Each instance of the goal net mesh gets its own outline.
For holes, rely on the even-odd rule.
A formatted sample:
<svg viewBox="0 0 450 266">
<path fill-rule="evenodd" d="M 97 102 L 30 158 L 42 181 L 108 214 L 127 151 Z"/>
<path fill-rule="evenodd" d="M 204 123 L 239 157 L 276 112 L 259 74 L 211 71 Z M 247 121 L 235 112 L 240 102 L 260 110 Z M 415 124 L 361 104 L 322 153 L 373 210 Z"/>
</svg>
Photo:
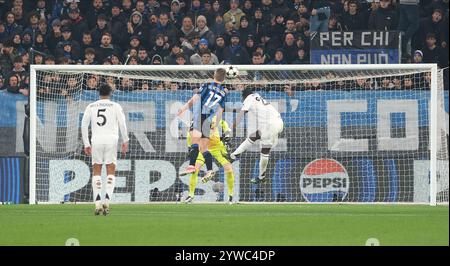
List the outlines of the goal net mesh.
<svg viewBox="0 0 450 266">
<path fill-rule="evenodd" d="M 238 79 L 226 80 L 225 86 L 230 90 L 223 118 L 231 125 L 242 105 L 241 90 L 250 85 L 279 111 L 284 121 L 284 130 L 279 137 L 278 145 L 271 152 L 267 175 L 269 182 L 262 184 L 251 184 L 250 179 L 258 175 L 259 147 L 258 143 L 233 164 L 235 177 L 234 198 L 242 202 L 390 202 L 427 203 L 430 199 L 430 121 L 429 117 L 431 72 L 417 69 L 367 70 L 352 71 L 344 70 L 282 70 L 270 71 L 266 70 L 250 71 L 241 67 Z M 102 83 L 110 84 L 114 90 L 112 100 L 121 104 L 125 112 L 130 139 L 129 152 L 124 156 L 118 155 L 116 187 L 113 198 L 114 202 L 132 202 L 177 201 L 187 196 L 190 176 L 181 177 L 177 175 L 188 165 L 186 137 L 189 123 L 176 118 L 177 111 L 205 81 L 210 83 L 213 71 L 200 71 L 193 68 L 189 71 L 162 71 L 155 68 L 139 71 L 124 69 L 119 71 L 36 70 L 36 86 L 36 142 L 36 188 L 36 201 L 53 203 L 66 202 L 92 202 L 91 173 L 91 160 L 84 154 L 81 136 L 81 120 L 83 112 L 88 104 L 98 99 L 97 87 Z M 437 202 L 448 202 L 448 92 L 443 90 L 442 72 L 438 71 L 438 149 Z M 204 184 L 199 181 L 195 193 L 195 201 L 215 202 L 228 200 L 223 170 L 214 164 L 219 171 L 216 179 Z M 250 133 L 247 117 L 232 133 L 232 145 L 235 149 Z"/>
</svg>

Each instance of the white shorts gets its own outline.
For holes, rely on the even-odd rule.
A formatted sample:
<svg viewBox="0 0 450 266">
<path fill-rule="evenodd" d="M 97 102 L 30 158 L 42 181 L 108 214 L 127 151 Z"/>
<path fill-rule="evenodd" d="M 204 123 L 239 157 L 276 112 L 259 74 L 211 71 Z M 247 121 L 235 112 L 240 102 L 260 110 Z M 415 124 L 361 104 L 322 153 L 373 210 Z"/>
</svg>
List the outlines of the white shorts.
<svg viewBox="0 0 450 266">
<path fill-rule="evenodd" d="M 92 144 L 92 165 L 97 164 L 103 165 L 104 164 L 117 164 L 117 144 Z"/>
<path fill-rule="evenodd" d="M 284 128 L 284 124 L 281 118 L 278 118 L 271 121 L 265 125 L 262 125 L 259 130 L 259 131 L 261 138 L 261 143 L 260 141 L 261 148 L 272 148 L 276 146 L 278 142 L 278 137 L 281 132 L 282 134 L 282 132 Z"/>
</svg>

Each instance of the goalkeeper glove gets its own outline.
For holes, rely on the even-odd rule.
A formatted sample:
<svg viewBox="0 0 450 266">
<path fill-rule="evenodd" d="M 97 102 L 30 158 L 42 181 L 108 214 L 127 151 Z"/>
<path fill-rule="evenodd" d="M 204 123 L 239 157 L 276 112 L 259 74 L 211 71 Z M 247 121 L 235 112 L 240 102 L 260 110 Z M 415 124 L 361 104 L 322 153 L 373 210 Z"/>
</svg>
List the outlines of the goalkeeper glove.
<svg viewBox="0 0 450 266">
<path fill-rule="evenodd" d="M 225 144 L 229 143 L 231 140 L 230 131 L 226 131 L 228 132 L 224 132 L 221 137 L 220 140 L 221 141 Z"/>
</svg>

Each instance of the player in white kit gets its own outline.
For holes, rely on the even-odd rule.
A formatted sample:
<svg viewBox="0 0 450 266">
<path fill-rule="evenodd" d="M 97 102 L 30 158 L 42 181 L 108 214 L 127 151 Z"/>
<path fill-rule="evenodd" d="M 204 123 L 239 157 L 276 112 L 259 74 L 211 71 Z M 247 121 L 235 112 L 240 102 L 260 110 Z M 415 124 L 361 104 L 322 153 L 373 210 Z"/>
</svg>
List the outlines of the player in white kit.
<svg viewBox="0 0 450 266">
<path fill-rule="evenodd" d="M 123 154 L 127 153 L 129 140 L 125 120 L 125 116 L 122 107 L 117 103 L 111 101 L 110 98 L 112 91 L 110 85 L 102 84 L 99 89 L 100 100 L 88 105 L 84 113 L 82 121 L 82 135 L 84 146 L 84 151 L 88 156 L 92 155 L 93 174 L 92 185 L 95 204 L 95 215 L 101 214 L 105 215 L 109 214 L 109 202 L 113 194 L 115 183 L 115 170 L 117 162 L 117 148 L 119 137 L 119 128 L 122 139 L 122 144 L 121 149 Z M 102 204 L 102 184 L 101 171 L 103 163 L 106 165 L 107 174 L 106 193 Z M 92 136 L 90 144 L 88 132 L 89 125 L 91 125 Z"/>
<path fill-rule="evenodd" d="M 259 176 L 251 180 L 252 183 L 266 182 L 266 172 L 269 159 L 269 154 L 272 148 L 276 146 L 279 134 L 283 131 L 284 124 L 278 111 L 258 93 L 254 93 L 251 88 L 247 88 L 242 92 L 243 106 L 233 126 L 235 128 L 239 124 L 245 113 L 249 113 L 250 114 L 248 123 L 249 135 L 246 139 L 230 156 L 233 161 L 242 153 L 248 149 L 258 140 L 260 140 L 260 149 Z"/>
</svg>

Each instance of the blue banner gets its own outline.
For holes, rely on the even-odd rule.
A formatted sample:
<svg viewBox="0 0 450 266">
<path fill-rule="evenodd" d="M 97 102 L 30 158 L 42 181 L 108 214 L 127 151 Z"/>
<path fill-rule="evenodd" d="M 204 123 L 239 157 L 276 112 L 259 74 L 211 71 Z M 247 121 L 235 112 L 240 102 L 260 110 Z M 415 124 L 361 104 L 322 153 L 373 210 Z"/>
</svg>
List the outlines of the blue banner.
<svg viewBox="0 0 450 266">
<path fill-rule="evenodd" d="M 310 58 L 311 64 L 399 64 L 399 49 L 354 49 L 330 50 L 315 50 L 311 49 Z"/>
<path fill-rule="evenodd" d="M 377 122 L 378 104 L 381 100 L 415 101 L 418 111 L 419 126 L 428 126 L 428 105 L 430 98 L 430 92 L 425 90 L 403 91 L 376 91 L 306 91 L 298 92 L 293 96 L 288 96 L 284 93 L 278 92 L 260 92 L 268 101 L 285 103 L 286 112 L 282 112 L 283 119 L 287 127 L 304 127 L 327 126 L 328 104 L 332 101 L 365 101 L 367 111 L 347 112 L 342 113 L 341 122 L 342 126 L 375 126 Z M 149 92 L 116 92 L 112 99 L 120 103 L 124 102 L 131 103 L 148 103 L 154 104 L 155 108 L 157 128 L 166 128 L 167 107 L 166 103 L 171 101 L 184 103 L 192 96 L 192 92 L 188 91 L 168 92 L 161 92 L 151 91 Z M 6 95 L 0 98 L 0 104 L 4 103 L 8 110 L 0 114 L 0 127 L 15 126 L 15 105 L 14 101 L 23 100 L 22 97 Z M 45 123 L 45 106 L 49 104 L 57 104 L 57 112 L 56 116 L 58 126 L 65 127 L 68 114 L 66 101 L 42 101 L 38 106 L 38 116 Z M 85 91 L 78 100 L 88 103 L 98 100 L 98 96 L 96 92 Z M 234 106 L 241 101 L 241 93 L 231 92 L 227 97 L 227 107 Z M 403 125 L 405 116 L 395 112 L 392 116 L 392 125 Z M 141 111 L 128 112 L 128 120 L 137 121 L 145 116 Z M 448 91 L 445 92 L 446 112 L 448 112 Z"/>
<path fill-rule="evenodd" d="M 347 112 L 342 114 L 341 122 L 343 126 L 348 125 L 374 126 L 377 121 L 377 102 L 381 100 L 412 100 L 416 101 L 419 113 L 419 126 L 428 126 L 428 105 L 430 98 L 430 91 L 420 90 L 412 91 L 306 91 L 298 92 L 293 96 L 288 96 L 284 93 L 276 92 L 261 92 L 262 96 L 271 101 L 277 102 L 282 101 L 286 104 L 286 112 L 282 112 L 282 114 L 286 127 L 327 126 L 327 105 L 329 101 L 348 100 L 363 100 L 367 102 L 367 112 Z M 157 128 L 165 128 L 166 106 L 167 101 L 185 102 L 192 96 L 192 92 L 188 91 L 168 92 L 116 92 L 113 97 L 113 101 L 133 103 L 151 103 L 155 104 Z M 27 101 L 24 96 L 0 91 L 0 128 L 16 127 L 17 119 L 17 107 L 21 107 Z M 44 108 L 46 104 L 57 104 L 57 118 L 59 126 L 65 126 L 68 115 L 66 101 L 43 101 L 38 104 L 38 114 L 41 120 L 45 122 Z M 97 93 L 85 91 L 79 100 L 89 103 L 99 99 Z M 241 101 L 241 93 L 231 92 L 227 99 L 227 105 L 232 106 Z M 403 125 L 405 117 L 400 113 L 392 114 L 392 125 Z M 142 115 L 137 112 L 129 112 L 128 119 L 134 121 L 142 119 Z M 448 91 L 445 91 L 445 112 L 449 112 Z"/>
</svg>

